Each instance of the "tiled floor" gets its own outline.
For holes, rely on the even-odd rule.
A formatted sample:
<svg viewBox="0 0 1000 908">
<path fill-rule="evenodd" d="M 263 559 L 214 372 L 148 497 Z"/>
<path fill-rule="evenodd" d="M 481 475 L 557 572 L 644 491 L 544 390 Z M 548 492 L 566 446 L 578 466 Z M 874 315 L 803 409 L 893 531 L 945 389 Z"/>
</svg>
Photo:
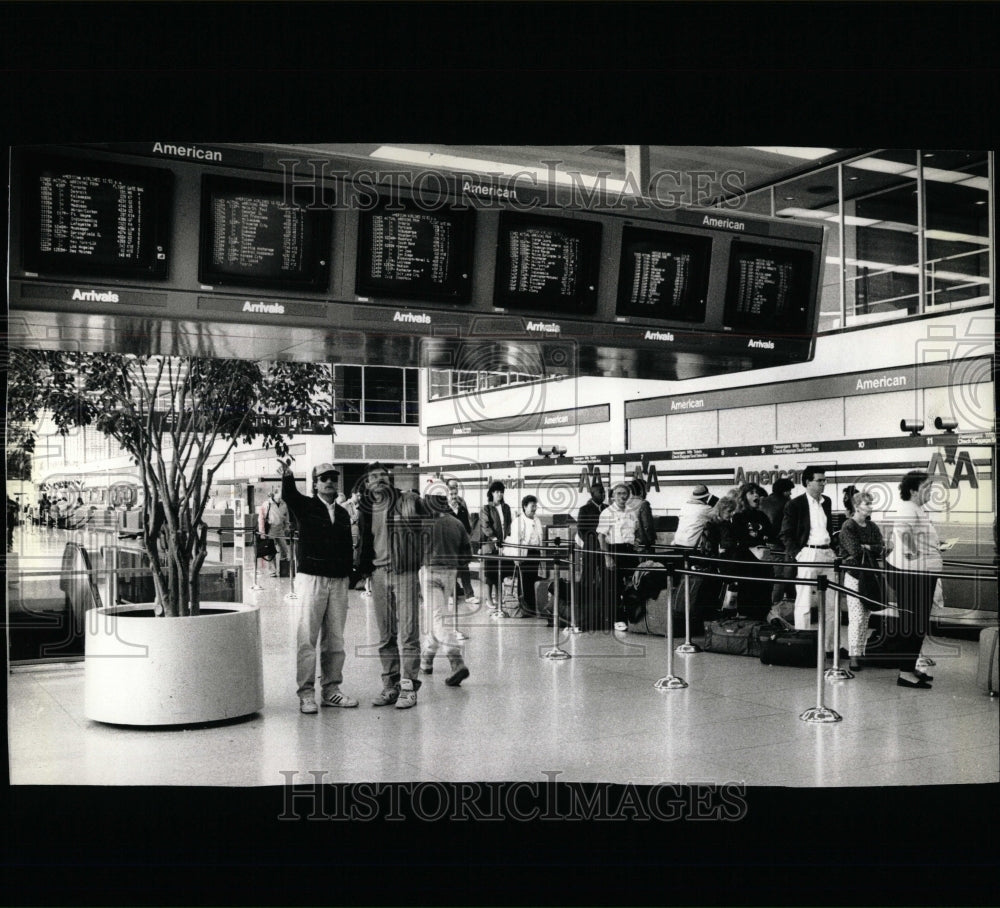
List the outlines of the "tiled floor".
<svg viewBox="0 0 1000 908">
<path fill-rule="evenodd" d="M 358 710 L 322 709 L 318 715 L 300 715 L 295 691 L 293 641 L 297 602 L 285 598 L 291 581 L 263 577 L 260 592 L 247 591 L 246 601 L 261 606 L 264 641 L 265 708 L 249 719 L 199 728 L 148 730 L 101 725 L 83 717 L 83 664 L 10 673 L 8 679 L 10 783 L 28 785 L 159 785 L 272 786 L 292 781 L 535 781 L 632 782 L 638 784 L 742 781 L 751 785 L 804 786 L 924 785 L 996 782 L 1000 779 L 1000 722 L 997 701 L 975 687 L 978 643 L 959 639 L 929 640 L 924 651 L 937 660 L 933 691 L 897 688 L 894 671 L 867 669 L 852 680 L 824 684 L 824 701 L 844 718 L 829 726 L 804 723 L 798 716 L 817 701 L 814 670 L 765 666 L 755 659 L 704 653 L 674 657 L 674 672 L 690 685 L 682 690 L 657 691 L 653 684 L 667 672 L 666 639 L 627 634 L 562 636 L 559 644 L 574 657 L 561 662 L 543 658 L 552 645 L 552 631 L 536 620 L 492 620 L 480 610 L 462 615 L 471 677 L 455 690 L 444 685 L 446 659 L 420 689 L 418 707 L 408 711 L 370 707 L 370 699 L 380 688 L 374 621 L 360 592 L 351 592 L 344 690 L 362 701 Z"/>
</svg>

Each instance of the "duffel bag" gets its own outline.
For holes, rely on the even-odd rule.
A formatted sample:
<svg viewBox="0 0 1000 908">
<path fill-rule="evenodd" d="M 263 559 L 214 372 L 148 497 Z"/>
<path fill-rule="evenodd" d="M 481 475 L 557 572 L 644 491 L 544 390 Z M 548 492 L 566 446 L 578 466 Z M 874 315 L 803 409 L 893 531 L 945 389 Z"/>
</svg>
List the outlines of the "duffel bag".
<svg viewBox="0 0 1000 908">
<path fill-rule="evenodd" d="M 706 622 L 704 642 L 702 647 L 704 651 L 737 655 L 752 655 L 751 649 L 757 647 L 757 638 L 761 633 L 760 627 L 767 628 L 766 624 L 757 620 L 744 618 L 730 618 L 717 621 Z"/>
<path fill-rule="evenodd" d="M 763 664 L 772 665 L 816 668 L 817 634 L 816 630 L 782 630 L 775 633 L 761 644 L 760 660 Z"/>
</svg>

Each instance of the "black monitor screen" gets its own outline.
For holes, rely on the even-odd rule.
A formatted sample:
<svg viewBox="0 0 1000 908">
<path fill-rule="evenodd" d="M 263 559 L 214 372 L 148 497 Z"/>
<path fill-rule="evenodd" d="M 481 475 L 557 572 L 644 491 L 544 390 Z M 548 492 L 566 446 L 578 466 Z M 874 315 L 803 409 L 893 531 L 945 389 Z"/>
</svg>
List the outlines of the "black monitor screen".
<svg viewBox="0 0 1000 908">
<path fill-rule="evenodd" d="M 619 315 L 694 322 L 703 322 L 705 317 L 712 242 L 710 237 L 640 229 L 624 226 L 618 291 L 617 311 Z"/>
<path fill-rule="evenodd" d="M 809 327 L 815 253 L 810 250 L 762 244 L 736 240 L 731 247 L 725 302 L 725 324 L 730 327 L 787 334 L 808 331 Z"/>
<path fill-rule="evenodd" d="M 254 181 L 205 174 L 202 187 L 201 239 L 198 280 L 209 285 L 231 285 L 294 290 L 326 290 L 329 282 L 333 214 L 324 196 L 314 197 L 312 186 L 288 187 L 279 182 Z"/>
<path fill-rule="evenodd" d="M 25 270 L 40 273 L 75 274 L 113 278 L 166 278 L 169 264 L 173 176 L 170 171 L 108 162 L 45 155 L 26 159 L 23 175 L 24 197 L 23 212 L 22 263 Z"/>
<path fill-rule="evenodd" d="M 572 315 L 593 313 L 596 307 L 601 233 L 601 225 L 598 221 L 578 220 L 505 212 L 501 214 L 498 238 L 494 306 L 551 311 Z"/>
<path fill-rule="evenodd" d="M 468 303 L 471 284 L 474 210 L 423 210 L 412 203 L 382 199 L 376 208 L 360 213 L 356 290 L 358 294 L 379 297 L 396 297 Z"/>
</svg>

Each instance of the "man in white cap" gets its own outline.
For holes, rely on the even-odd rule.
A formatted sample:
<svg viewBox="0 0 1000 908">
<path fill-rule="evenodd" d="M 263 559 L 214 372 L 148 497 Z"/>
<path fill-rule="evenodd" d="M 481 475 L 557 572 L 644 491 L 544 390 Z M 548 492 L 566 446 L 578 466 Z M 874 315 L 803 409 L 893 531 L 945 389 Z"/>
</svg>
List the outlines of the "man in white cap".
<svg viewBox="0 0 1000 908">
<path fill-rule="evenodd" d="M 296 591 L 300 598 L 297 638 L 297 679 L 301 713 L 314 714 L 319 711 L 315 700 L 316 652 L 318 643 L 320 656 L 321 702 L 323 706 L 347 708 L 358 707 L 358 701 L 341 693 L 342 672 L 346 656 L 343 636 L 347 613 L 349 579 L 353 561 L 353 551 L 350 515 L 336 503 L 339 472 L 331 463 L 320 463 L 315 470 L 317 485 L 316 497 L 307 497 L 298 491 L 293 474 L 286 463 L 282 462 L 282 497 L 298 524 Z"/>
<path fill-rule="evenodd" d="M 691 497 L 682 506 L 680 512 L 678 526 L 673 538 L 673 545 L 694 547 L 700 538 L 707 522 L 711 511 L 711 494 L 705 485 L 699 483 L 692 491 Z"/>
</svg>

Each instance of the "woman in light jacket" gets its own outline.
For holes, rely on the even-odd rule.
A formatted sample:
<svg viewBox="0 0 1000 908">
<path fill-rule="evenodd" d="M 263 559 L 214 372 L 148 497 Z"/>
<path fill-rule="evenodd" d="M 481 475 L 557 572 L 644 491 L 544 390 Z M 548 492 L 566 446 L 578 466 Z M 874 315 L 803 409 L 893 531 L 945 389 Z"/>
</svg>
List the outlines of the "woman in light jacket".
<svg viewBox="0 0 1000 908">
<path fill-rule="evenodd" d="M 943 568 L 939 537 L 924 506 L 931 493 L 932 481 L 925 471 L 910 471 L 899 484 L 900 504 L 893 523 L 892 549 L 887 559 L 889 567 L 888 580 L 896 596 L 898 614 L 888 617 L 885 623 L 885 637 L 883 648 L 889 657 L 882 662 L 899 669 L 897 685 L 908 688 L 929 689 L 934 678 L 917 669 L 917 662 L 929 625 L 934 589 Z"/>
</svg>

